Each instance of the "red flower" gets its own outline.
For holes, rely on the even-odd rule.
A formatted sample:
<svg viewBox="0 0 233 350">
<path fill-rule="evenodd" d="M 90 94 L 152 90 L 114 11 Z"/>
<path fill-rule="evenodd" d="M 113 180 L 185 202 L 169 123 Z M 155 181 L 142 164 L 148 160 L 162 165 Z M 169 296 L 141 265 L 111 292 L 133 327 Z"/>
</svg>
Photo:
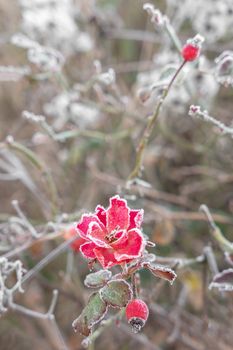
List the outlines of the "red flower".
<svg viewBox="0 0 233 350">
<path fill-rule="evenodd" d="M 140 257 L 145 247 L 145 241 L 140 228 L 143 218 L 143 210 L 132 210 L 128 208 L 126 200 L 122 199 L 117 195 L 111 198 L 109 208 L 105 209 L 101 206 L 97 206 L 94 214 L 84 214 L 77 225 L 77 230 L 79 233 L 81 238 L 85 240 L 85 243 L 80 246 L 80 250 L 84 256 L 89 259 L 97 259 L 104 268 L 108 268 L 123 262 L 128 262 L 138 257 Z"/>
</svg>

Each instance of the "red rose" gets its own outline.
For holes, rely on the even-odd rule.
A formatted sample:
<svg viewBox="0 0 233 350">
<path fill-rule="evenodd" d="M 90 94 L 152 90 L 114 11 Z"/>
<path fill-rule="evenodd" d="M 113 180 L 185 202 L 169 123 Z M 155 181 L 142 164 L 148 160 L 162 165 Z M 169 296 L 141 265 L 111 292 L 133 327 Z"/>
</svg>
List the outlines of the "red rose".
<svg viewBox="0 0 233 350">
<path fill-rule="evenodd" d="M 89 259 L 97 259 L 104 268 L 108 268 L 123 262 L 128 262 L 136 258 L 140 257 L 145 247 L 145 240 L 140 229 L 143 218 L 143 210 L 132 210 L 128 208 L 126 200 L 122 199 L 118 195 L 111 198 L 109 208 L 105 209 L 101 206 L 97 206 L 94 214 L 84 214 L 77 225 L 77 230 L 81 238 L 86 241 L 80 246 L 80 250 L 84 256 Z"/>
</svg>

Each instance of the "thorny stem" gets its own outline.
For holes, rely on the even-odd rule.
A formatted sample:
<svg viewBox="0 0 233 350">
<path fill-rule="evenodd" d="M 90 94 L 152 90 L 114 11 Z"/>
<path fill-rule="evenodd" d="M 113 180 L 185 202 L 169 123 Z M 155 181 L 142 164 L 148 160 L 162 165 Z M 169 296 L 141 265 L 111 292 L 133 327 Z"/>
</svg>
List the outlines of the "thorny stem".
<svg viewBox="0 0 233 350">
<path fill-rule="evenodd" d="M 208 220 L 210 229 L 211 232 L 213 237 L 218 243 L 220 247 L 224 252 L 233 253 L 233 243 L 226 239 L 223 235 L 220 229 L 215 223 L 211 214 L 208 207 L 205 205 L 201 205 L 200 207 L 200 211 L 202 211 L 206 216 Z"/>
<path fill-rule="evenodd" d="M 138 177 L 141 171 L 143 160 L 145 150 L 151 136 L 156 121 L 159 115 L 162 106 L 175 80 L 180 72 L 184 66 L 186 62 L 187 61 L 183 61 L 180 66 L 175 73 L 168 86 L 164 90 L 161 97 L 158 102 L 154 112 L 152 116 L 148 118 L 148 121 L 145 130 L 141 139 L 138 146 L 137 151 L 136 159 L 134 168 L 133 170 L 128 177 L 128 181 L 132 180 Z"/>
</svg>

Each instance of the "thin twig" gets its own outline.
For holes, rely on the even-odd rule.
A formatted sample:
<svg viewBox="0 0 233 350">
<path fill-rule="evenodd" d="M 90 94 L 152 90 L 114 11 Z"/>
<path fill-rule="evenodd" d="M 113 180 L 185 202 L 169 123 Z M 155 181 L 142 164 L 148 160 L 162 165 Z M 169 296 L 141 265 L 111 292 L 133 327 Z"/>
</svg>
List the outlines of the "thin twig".
<svg viewBox="0 0 233 350">
<path fill-rule="evenodd" d="M 175 73 L 167 87 L 163 92 L 158 102 L 154 112 L 152 116 L 148 118 L 148 122 L 142 137 L 139 143 L 137 150 L 136 159 L 134 168 L 128 177 L 128 182 L 130 182 L 134 179 L 138 177 L 140 174 L 143 162 L 144 153 L 147 145 L 151 136 L 156 121 L 159 115 L 162 106 L 176 78 L 186 63 L 186 61 L 183 61 Z"/>
</svg>

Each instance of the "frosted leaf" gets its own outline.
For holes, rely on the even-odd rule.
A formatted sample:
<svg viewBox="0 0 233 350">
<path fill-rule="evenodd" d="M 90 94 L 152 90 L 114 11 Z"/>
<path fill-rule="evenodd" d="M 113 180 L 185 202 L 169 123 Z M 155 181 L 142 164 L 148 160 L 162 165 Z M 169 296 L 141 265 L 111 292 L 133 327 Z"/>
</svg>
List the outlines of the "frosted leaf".
<svg viewBox="0 0 233 350">
<path fill-rule="evenodd" d="M 11 43 L 19 47 L 27 49 L 38 46 L 39 45 L 36 41 L 32 40 L 28 37 L 25 35 L 21 33 L 16 33 L 18 34 L 14 34 L 11 39 Z"/>
<path fill-rule="evenodd" d="M 106 284 L 106 286 L 101 289 L 100 292 L 101 299 L 103 300 L 109 305 L 113 307 L 121 308 L 126 306 L 131 299 L 132 297 L 132 291 L 130 286 L 126 281 L 118 279 L 118 280 L 111 281 Z"/>
<path fill-rule="evenodd" d="M 83 103 L 78 102 L 79 97 L 78 93 L 71 92 L 67 92 L 59 95 L 55 97 L 51 102 L 44 105 L 44 112 L 47 114 L 52 116 L 56 118 L 53 125 L 55 129 L 60 130 L 64 126 L 68 119 L 73 121 L 76 124 L 82 128 L 84 128 L 89 125 L 91 125 L 97 121 L 99 117 L 99 112 L 97 109 L 88 106 Z"/>
<path fill-rule="evenodd" d="M 33 63 L 39 68 L 44 71 L 59 71 L 62 67 L 64 63 L 64 58 L 62 54 L 56 50 L 55 50 L 51 48 L 40 46 L 35 46 L 37 47 L 33 47 L 28 50 L 28 60 Z"/>
<path fill-rule="evenodd" d="M 107 311 L 107 305 L 100 297 L 99 293 L 93 293 L 90 297 L 88 302 L 87 304 L 78 318 L 73 321 L 72 325 L 75 331 L 77 331 L 82 334 L 82 335 L 87 336 L 91 333 L 92 327 L 100 321 L 105 315 Z"/>
<path fill-rule="evenodd" d="M 112 275 L 111 271 L 107 270 L 99 270 L 99 271 L 89 274 L 86 277 L 84 283 L 87 287 L 94 288 L 101 287 L 105 285 L 110 279 Z"/>
<path fill-rule="evenodd" d="M 215 59 L 216 64 L 215 73 L 216 81 L 225 86 L 233 86 L 233 51 L 224 51 L 222 54 Z"/>
<path fill-rule="evenodd" d="M 150 3 L 145 3 L 143 6 L 143 8 L 148 14 L 151 18 L 151 22 L 155 24 L 155 25 L 162 26 L 164 23 L 164 17 L 160 11 L 159 9 L 155 9 L 154 5 Z"/>
<path fill-rule="evenodd" d="M 224 270 L 214 276 L 213 280 L 209 286 L 209 289 L 216 288 L 220 291 L 233 291 L 233 268 L 229 268 L 229 269 Z"/>
<path fill-rule="evenodd" d="M 152 273 L 154 275 L 157 277 L 164 279 L 168 281 L 169 281 L 172 285 L 177 276 L 175 272 L 170 268 L 165 266 L 151 263 L 145 263 L 144 266 L 145 267 L 149 269 Z"/>
</svg>

